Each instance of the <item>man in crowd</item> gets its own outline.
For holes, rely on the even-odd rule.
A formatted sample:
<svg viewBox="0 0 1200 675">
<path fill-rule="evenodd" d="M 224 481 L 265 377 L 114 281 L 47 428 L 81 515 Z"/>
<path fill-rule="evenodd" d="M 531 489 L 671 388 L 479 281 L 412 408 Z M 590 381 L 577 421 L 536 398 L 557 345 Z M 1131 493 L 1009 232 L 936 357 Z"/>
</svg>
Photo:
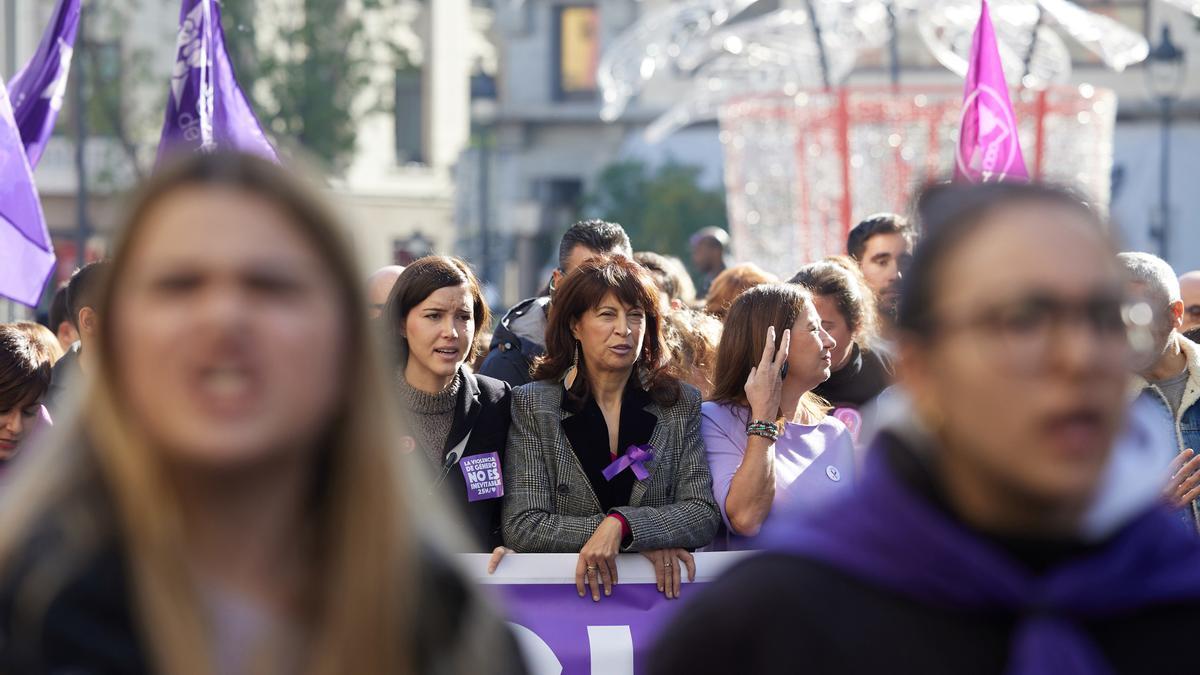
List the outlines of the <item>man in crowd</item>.
<svg viewBox="0 0 1200 675">
<path fill-rule="evenodd" d="M 549 286 L 549 295 L 525 300 L 509 310 L 497 327 L 491 342 L 490 352 L 480 368 L 481 374 L 508 382 L 511 386 L 516 387 L 530 382 L 530 367 L 534 359 L 545 352 L 544 341 L 546 319 L 549 305 L 555 291 L 567 275 L 588 259 L 602 255 L 620 254 L 632 259 L 632 248 L 628 236 L 620 225 L 599 220 L 589 220 L 576 223 L 564 235 L 560 243 L 558 265 L 552 274 Z"/>
<path fill-rule="evenodd" d="M 398 265 L 391 265 L 380 268 L 367 279 L 368 307 L 368 317 L 373 320 L 379 318 L 389 297 L 391 291 L 400 275 L 406 268 Z"/>
<path fill-rule="evenodd" d="M 904 218 L 895 214 L 884 213 L 871 216 L 858 224 L 848 233 L 847 252 L 858 264 L 868 285 L 876 296 L 880 332 L 885 338 L 889 337 L 896 314 L 902 276 L 911 260 L 914 243 L 913 231 Z"/>
<path fill-rule="evenodd" d="M 706 227 L 696 232 L 690 239 L 691 253 L 694 267 L 701 276 L 699 284 L 696 289 L 696 299 L 704 299 L 707 295 L 712 282 L 717 276 L 732 264 L 728 253 L 730 244 L 728 232 L 718 227 Z"/>
<path fill-rule="evenodd" d="M 48 320 L 49 326 L 54 332 L 64 352 L 70 351 L 74 343 L 78 341 L 79 337 L 73 323 L 70 319 L 67 304 L 67 287 L 64 283 L 56 292 L 50 307 Z"/>
<path fill-rule="evenodd" d="M 1169 500 L 1177 507 L 1193 511 L 1186 514 L 1193 523 L 1195 516 L 1191 505 L 1200 495 L 1200 459 L 1193 450 L 1200 447 L 1200 373 L 1200 349 L 1180 334 L 1184 318 L 1184 307 L 1179 282 L 1170 266 L 1160 258 L 1148 253 L 1130 252 L 1120 254 L 1119 259 L 1127 272 L 1131 297 L 1148 304 L 1153 311 L 1153 318 L 1138 348 L 1144 355 L 1138 363 L 1134 386 L 1139 395 L 1157 404 L 1161 423 L 1170 427 L 1170 436 L 1176 439 L 1178 452 L 1167 491 Z"/>
<path fill-rule="evenodd" d="M 1196 328 L 1200 328 L 1200 271 L 1191 271 L 1180 276 L 1179 281 L 1184 308 L 1184 321 L 1180 331 L 1185 333 Z"/>
<path fill-rule="evenodd" d="M 95 308 L 99 301 L 105 278 L 109 271 L 110 264 L 107 260 L 86 264 L 73 274 L 66 287 L 67 316 L 78 335 L 79 340 L 55 365 L 52 370 L 50 387 L 46 395 L 45 404 L 53 416 L 60 414 L 69 392 L 80 386 L 84 378 L 89 377 L 94 370 L 95 341 L 99 333 L 99 317 Z"/>
</svg>

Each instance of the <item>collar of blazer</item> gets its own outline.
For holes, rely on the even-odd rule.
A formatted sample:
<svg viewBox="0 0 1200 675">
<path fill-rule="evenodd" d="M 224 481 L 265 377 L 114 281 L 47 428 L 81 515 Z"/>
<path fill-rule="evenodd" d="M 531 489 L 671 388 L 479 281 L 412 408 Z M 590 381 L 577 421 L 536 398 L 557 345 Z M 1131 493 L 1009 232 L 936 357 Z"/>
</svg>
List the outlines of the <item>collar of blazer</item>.
<svg viewBox="0 0 1200 675">
<path fill-rule="evenodd" d="M 474 375 L 464 369 L 459 369 L 464 381 L 455 406 L 452 424 L 443 452 L 443 457 L 453 448 L 472 430 L 482 408 L 480 401 L 481 392 Z"/>
</svg>

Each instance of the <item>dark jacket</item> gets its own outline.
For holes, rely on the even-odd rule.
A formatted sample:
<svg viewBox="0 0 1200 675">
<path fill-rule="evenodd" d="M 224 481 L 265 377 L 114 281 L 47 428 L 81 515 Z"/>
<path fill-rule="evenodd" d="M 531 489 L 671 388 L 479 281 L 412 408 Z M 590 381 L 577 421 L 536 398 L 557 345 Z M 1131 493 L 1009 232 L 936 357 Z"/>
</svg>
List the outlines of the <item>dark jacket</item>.
<svg viewBox="0 0 1200 675">
<path fill-rule="evenodd" d="M 481 374 L 506 382 L 514 388 L 530 382 L 532 362 L 544 353 L 546 313 L 549 303 L 549 297 L 538 297 L 525 300 L 512 308 L 500 322 L 494 333 L 489 352 L 480 369 Z"/>
<path fill-rule="evenodd" d="M 51 372 L 51 382 L 43 401 L 53 420 L 58 421 L 72 387 L 76 387 L 82 379 L 82 374 L 79 363 L 80 353 L 80 346 L 77 342 L 54 365 Z"/>
<path fill-rule="evenodd" d="M 762 554 L 738 565 L 698 596 L 661 637 L 651 661 L 650 673 L 803 673 L 815 675 L 946 674 L 1000 675 L 1008 671 L 1010 652 L 1019 615 L 1006 613 L 954 611 L 880 588 L 827 564 L 788 553 Z M 1098 647 L 1116 675 L 1180 675 L 1197 672 L 1196 663 L 1181 651 L 1200 630 L 1200 603 L 1182 600 L 1085 622 L 1081 626 Z M 1087 551 L 1076 543 L 1002 539 L 978 533 L 1034 571 L 1047 569 Z M 903 480 L 940 509 L 947 509 L 926 469 L 910 455 L 895 454 L 889 449 L 889 460 Z"/>
<path fill-rule="evenodd" d="M 633 484 L 627 506 L 617 506 L 605 512 L 569 440 L 562 422 L 573 414 L 562 405 L 565 390 L 562 381 L 539 381 L 513 390 L 512 422 L 504 464 L 505 492 L 503 512 L 505 544 L 518 552 L 579 552 L 608 513 L 619 513 L 628 523 L 633 534 L 624 551 L 642 551 L 665 548 L 698 548 L 711 543 L 721 519 L 713 496 L 711 476 L 700 431 L 700 393 L 686 383 L 677 402 L 667 408 L 651 401 L 644 410 L 656 419 L 650 439 L 654 457 L 645 463 L 650 476 Z"/>
<path fill-rule="evenodd" d="M 488 377 L 465 372 L 464 385 L 460 392 L 451 428 L 443 453 L 443 457 L 461 441 L 469 430 L 472 434 L 462 457 L 495 452 L 502 463 L 505 452 L 510 421 L 511 389 L 507 383 Z M 466 480 L 461 468 L 461 461 L 447 472 L 442 487 L 448 498 L 461 507 L 478 551 L 489 552 L 503 543 L 501 528 L 501 498 L 468 502 Z"/>
<path fill-rule="evenodd" d="M 893 377 L 892 367 L 888 360 L 877 351 L 862 351 L 856 343 L 845 366 L 831 374 L 830 378 L 812 390 L 836 408 L 846 407 L 858 409 L 871 401 L 892 383 Z"/>
<path fill-rule="evenodd" d="M 137 621 L 126 562 L 114 540 L 73 565 L 74 553 L 67 553 L 62 536 L 43 531 L 24 551 L 0 584 L 0 672 L 9 675 L 151 675 L 151 657 Z M 496 653 L 487 655 L 491 673 L 524 673 L 524 668 L 511 635 L 497 624 L 501 620 L 479 604 L 449 560 L 427 548 L 420 560 L 416 588 L 419 592 L 413 626 L 417 672 L 440 675 L 456 671 L 455 654 L 482 629 L 497 639 Z"/>
</svg>

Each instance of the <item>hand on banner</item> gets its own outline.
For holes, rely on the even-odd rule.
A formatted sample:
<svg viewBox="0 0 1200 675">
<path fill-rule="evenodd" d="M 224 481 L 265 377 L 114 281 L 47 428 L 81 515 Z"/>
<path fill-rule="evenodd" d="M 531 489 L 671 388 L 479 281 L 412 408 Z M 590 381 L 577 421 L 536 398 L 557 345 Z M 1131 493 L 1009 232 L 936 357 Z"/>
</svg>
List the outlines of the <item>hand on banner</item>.
<svg viewBox="0 0 1200 675">
<path fill-rule="evenodd" d="M 766 343 L 758 366 L 752 368 L 745 385 L 746 395 L 754 420 L 775 420 L 779 414 L 782 389 L 783 374 L 782 370 L 787 362 L 791 339 L 790 329 L 785 329 L 778 351 L 775 347 L 776 327 L 772 326 L 768 329 Z"/>
<path fill-rule="evenodd" d="M 492 551 L 491 556 L 488 563 L 487 572 L 490 575 L 494 574 L 503 558 L 508 554 L 513 552 L 513 550 L 500 545 Z"/>
<path fill-rule="evenodd" d="M 577 589 L 580 597 L 585 597 L 585 585 L 590 587 L 593 601 L 599 602 L 602 583 L 605 597 L 611 595 L 611 588 L 618 582 L 617 574 L 616 557 L 619 551 L 623 534 L 621 522 L 615 518 L 605 517 L 580 552 L 575 575 Z"/>
<path fill-rule="evenodd" d="M 685 549 L 678 548 L 674 549 L 661 549 L 641 552 L 650 561 L 655 569 L 657 588 L 669 599 L 675 599 L 680 598 L 682 570 L 679 564 L 682 561 L 688 572 L 688 582 L 695 582 L 695 562 L 692 554 Z"/>
<path fill-rule="evenodd" d="M 1172 461 L 1169 471 L 1170 478 L 1165 491 L 1165 495 L 1170 504 L 1177 508 L 1185 508 L 1200 496 L 1200 455 L 1196 455 L 1192 449 L 1185 449 Z"/>
</svg>

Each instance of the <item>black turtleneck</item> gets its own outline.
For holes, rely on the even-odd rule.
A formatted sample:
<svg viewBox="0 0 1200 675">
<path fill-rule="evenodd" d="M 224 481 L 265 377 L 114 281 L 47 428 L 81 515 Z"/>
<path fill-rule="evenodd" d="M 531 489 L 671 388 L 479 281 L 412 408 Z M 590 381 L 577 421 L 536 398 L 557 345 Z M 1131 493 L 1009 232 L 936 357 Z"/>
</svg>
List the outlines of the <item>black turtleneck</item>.
<svg viewBox="0 0 1200 675">
<path fill-rule="evenodd" d="M 864 351 L 855 343 L 847 363 L 840 369 L 832 373 L 830 378 L 815 388 L 813 392 L 837 407 L 859 408 L 872 400 L 891 384 L 893 379 L 891 367 L 885 357 L 875 351 Z"/>
<path fill-rule="evenodd" d="M 661 636 L 650 662 L 650 673 L 804 673 L 808 675 L 946 674 L 999 675 L 1005 673 L 1016 615 L 1002 613 L 957 611 L 927 604 L 873 586 L 825 564 L 788 554 L 766 552 L 738 565 L 702 592 Z M 1200 632 L 1200 603 L 1191 601 L 1090 622 L 1083 625 L 1117 675 L 1184 675 L 1200 671 L 1187 646 Z M 933 471 L 893 437 L 883 448 L 893 469 L 902 480 L 938 507 L 949 512 Z M 1077 541 L 1022 540 L 988 536 L 1016 559 L 1036 570 L 1051 567 L 1086 548 Z"/>
</svg>

